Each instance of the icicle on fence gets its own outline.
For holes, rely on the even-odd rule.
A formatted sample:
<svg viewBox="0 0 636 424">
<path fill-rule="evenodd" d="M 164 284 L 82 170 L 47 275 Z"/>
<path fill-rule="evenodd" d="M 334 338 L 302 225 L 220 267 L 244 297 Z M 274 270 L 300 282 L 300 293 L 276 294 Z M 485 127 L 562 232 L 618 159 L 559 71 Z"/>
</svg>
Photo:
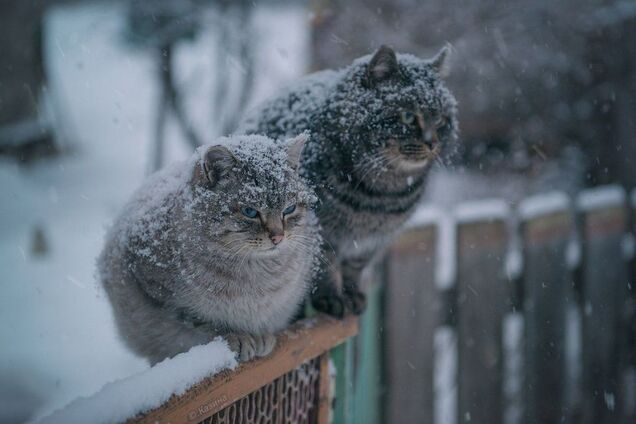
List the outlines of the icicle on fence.
<svg viewBox="0 0 636 424">
<path fill-rule="evenodd" d="M 550 193 L 528 198 L 512 209 L 499 199 L 461 205 L 451 214 L 424 208 L 416 214 L 409 227 L 390 250 L 385 261 L 386 279 L 384 286 L 384 369 L 386 392 L 384 417 L 386 422 L 451 423 L 636 423 L 636 304 L 634 292 L 634 226 L 636 214 L 636 190 L 629 201 L 621 187 L 610 186 L 581 192 L 574 200 L 561 193 Z"/>
</svg>

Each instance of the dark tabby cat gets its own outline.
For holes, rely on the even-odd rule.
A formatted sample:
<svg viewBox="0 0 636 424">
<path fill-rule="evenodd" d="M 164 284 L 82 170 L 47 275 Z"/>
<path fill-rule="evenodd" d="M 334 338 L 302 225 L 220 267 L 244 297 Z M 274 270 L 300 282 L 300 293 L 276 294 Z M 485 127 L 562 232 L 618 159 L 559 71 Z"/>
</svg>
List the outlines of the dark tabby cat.
<svg viewBox="0 0 636 424">
<path fill-rule="evenodd" d="M 248 133 L 262 133 L 277 138 L 307 130 L 312 134 L 301 158 L 302 172 L 314 185 L 320 201 L 317 211 L 325 242 L 324 253 L 332 265 L 323 270 L 317 278 L 311 301 L 318 310 L 341 316 L 348 310 L 360 314 L 367 302 L 357 286 L 361 271 L 377 252 L 389 242 L 392 236 L 414 209 L 423 192 L 428 170 L 457 137 L 456 102 L 441 80 L 446 72 L 449 47 L 445 47 L 431 61 L 404 54 L 397 55 L 391 48 L 383 46 L 374 55 L 360 58 L 347 68 L 337 71 L 328 70 L 307 76 L 281 96 L 266 103 L 248 117 L 239 130 Z"/>
</svg>

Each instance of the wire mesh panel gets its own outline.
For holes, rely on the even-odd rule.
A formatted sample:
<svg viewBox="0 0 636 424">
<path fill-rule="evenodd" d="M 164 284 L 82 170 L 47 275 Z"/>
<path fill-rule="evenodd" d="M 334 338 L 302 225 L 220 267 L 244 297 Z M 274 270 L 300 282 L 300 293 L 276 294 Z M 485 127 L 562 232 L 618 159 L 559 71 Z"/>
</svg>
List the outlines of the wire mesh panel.
<svg viewBox="0 0 636 424">
<path fill-rule="evenodd" d="M 320 376 L 320 358 L 315 358 L 301 365 L 297 368 L 237 401 L 208 418 L 198 424 L 252 424 L 317 423 Z"/>
<path fill-rule="evenodd" d="M 130 419 L 128 423 L 163 424 L 261 423 L 266 424 L 298 423 L 325 424 L 330 420 L 332 398 L 331 379 L 329 371 L 329 351 L 358 333 L 358 325 L 356 316 L 348 316 L 341 320 L 320 314 L 296 323 L 279 334 L 276 348 L 271 355 L 241 364 L 233 370 L 219 373 L 201 380 L 183 393 L 175 395 L 158 407 Z"/>
</svg>

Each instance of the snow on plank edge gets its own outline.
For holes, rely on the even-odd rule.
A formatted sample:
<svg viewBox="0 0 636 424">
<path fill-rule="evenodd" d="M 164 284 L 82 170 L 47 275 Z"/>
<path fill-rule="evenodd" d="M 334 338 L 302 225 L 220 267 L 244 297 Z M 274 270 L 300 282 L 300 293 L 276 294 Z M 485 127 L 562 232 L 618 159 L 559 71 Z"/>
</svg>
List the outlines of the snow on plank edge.
<svg viewBox="0 0 636 424">
<path fill-rule="evenodd" d="M 198 382 L 227 369 L 234 369 L 237 364 L 234 353 L 230 350 L 224 340 L 218 338 L 206 345 L 196 346 L 187 352 L 165 360 L 138 374 L 106 384 L 101 390 L 92 396 L 79 398 L 64 407 L 41 419 L 37 423 L 64 423 L 68 424 L 81 423 L 106 423 L 123 422 L 139 414 L 161 406 L 173 395 L 181 395 Z"/>
<path fill-rule="evenodd" d="M 454 285 L 456 273 L 456 224 L 453 218 L 450 214 L 444 214 L 442 210 L 437 207 L 429 205 L 420 205 L 404 226 L 403 233 L 416 228 L 432 225 L 437 226 L 436 249 L 435 280 L 436 287 L 441 290 L 450 288 Z"/>
<path fill-rule="evenodd" d="M 462 203 L 457 206 L 454 211 L 454 216 L 458 223 L 468 223 L 499 220 L 505 220 L 510 216 L 511 208 L 505 200 L 492 198 L 494 199 L 487 199 Z"/>
<path fill-rule="evenodd" d="M 405 224 L 405 228 L 409 229 L 438 223 L 438 222 L 442 216 L 442 211 L 438 208 L 434 206 L 428 205 L 419 205 L 415 211 Z"/>
<path fill-rule="evenodd" d="M 538 217 L 566 211 L 570 209 L 570 199 L 564 192 L 552 191 L 551 192 L 543 193 L 528 197 L 521 201 L 518 208 L 518 212 L 521 219 L 525 221 L 531 220 Z"/>
<path fill-rule="evenodd" d="M 577 197 L 576 204 L 579 211 L 587 212 L 608 207 L 623 206 L 627 197 L 625 191 L 620 185 L 608 185 L 584 190 Z"/>
<path fill-rule="evenodd" d="M 441 290 L 452 288 L 455 284 L 457 273 L 457 228 L 456 221 L 450 216 L 442 216 L 438 222 L 437 259 L 435 273 L 435 279 L 436 287 Z"/>
</svg>

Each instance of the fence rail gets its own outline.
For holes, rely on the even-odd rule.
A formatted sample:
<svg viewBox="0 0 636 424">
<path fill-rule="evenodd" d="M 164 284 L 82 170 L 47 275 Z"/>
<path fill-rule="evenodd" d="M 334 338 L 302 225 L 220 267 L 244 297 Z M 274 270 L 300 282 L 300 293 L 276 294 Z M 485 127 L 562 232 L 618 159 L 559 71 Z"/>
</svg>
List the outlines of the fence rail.
<svg viewBox="0 0 636 424">
<path fill-rule="evenodd" d="M 257 423 L 307 422 L 324 424 L 328 422 L 330 409 L 329 400 L 330 382 L 328 364 L 328 351 L 357 333 L 357 320 L 352 317 L 340 321 L 321 315 L 297 323 L 279 336 L 278 345 L 272 355 L 240 365 L 236 370 L 223 372 L 200 382 L 179 396 L 175 396 L 164 405 L 129 421 L 135 423 Z"/>
</svg>

